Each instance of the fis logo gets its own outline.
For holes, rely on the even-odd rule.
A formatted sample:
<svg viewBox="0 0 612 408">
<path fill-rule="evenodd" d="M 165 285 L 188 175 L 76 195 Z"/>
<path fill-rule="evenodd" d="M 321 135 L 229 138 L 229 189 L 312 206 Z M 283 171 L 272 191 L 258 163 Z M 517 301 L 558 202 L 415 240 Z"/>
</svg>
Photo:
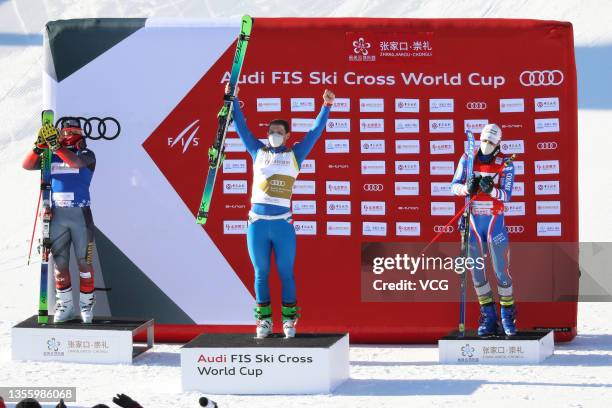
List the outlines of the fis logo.
<svg viewBox="0 0 612 408">
<path fill-rule="evenodd" d="M 180 132 L 176 138 L 168 138 L 168 147 L 172 148 L 177 145 L 182 146 L 182 153 L 184 154 L 190 146 L 199 146 L 199 139 L 196 135 L 198 130 L 199 130 L 200 126 L 196 126 L 199 122 L 199 118 L 190 124 L 184 129 Z"/>
</svg>

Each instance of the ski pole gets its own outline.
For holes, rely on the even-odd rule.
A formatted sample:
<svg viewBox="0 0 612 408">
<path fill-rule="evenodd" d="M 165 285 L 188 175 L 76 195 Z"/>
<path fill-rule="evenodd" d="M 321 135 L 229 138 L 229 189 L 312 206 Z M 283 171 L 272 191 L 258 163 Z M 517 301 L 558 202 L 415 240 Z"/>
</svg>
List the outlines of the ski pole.
<svg viewBox="0 0 612 408">
<path fill-rule="evenodd" d="M 33 243 L 34 236 L 36 228 L 38 217 L 41 199 L 42 193 L 42 189 L 39 194 L 38 201 L 36 208 L 35 218 L 31 237 L 29 249 L 27 265 L 29 266 L 31 258 L 31 254 Z"/>
</svg>

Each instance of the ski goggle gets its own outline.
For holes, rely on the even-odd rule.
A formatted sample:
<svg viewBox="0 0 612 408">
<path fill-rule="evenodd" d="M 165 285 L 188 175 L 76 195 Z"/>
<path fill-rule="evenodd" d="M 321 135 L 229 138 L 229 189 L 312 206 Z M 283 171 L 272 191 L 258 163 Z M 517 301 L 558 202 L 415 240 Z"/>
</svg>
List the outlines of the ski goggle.
<svg viewBox="0 0 612 408">
<path fill-rule="evenodd" d="M 79 141 L 83 140 L 83 133 L 80 128 L 66 127 L 61 130 L 60 134 L 61 136 L 60 141 L 61 145 L 66 146 L 72 146 L 76 145 Z"/>
</svg>

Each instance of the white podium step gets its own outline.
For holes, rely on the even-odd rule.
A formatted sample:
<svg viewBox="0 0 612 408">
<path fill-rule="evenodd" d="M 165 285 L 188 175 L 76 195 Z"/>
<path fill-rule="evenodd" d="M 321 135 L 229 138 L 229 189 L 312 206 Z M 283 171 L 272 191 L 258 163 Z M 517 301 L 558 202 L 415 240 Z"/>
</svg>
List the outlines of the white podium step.
<svg viewBox="0 0 612 408">
<path fill-rule="evenodd" d="M 133 358 L 153 347 L 153 331 L 154 323 L 153 319 L 147 320 L 111 317 L 95 317 L 91 324 L 84 324 L 79 320 L 73 320 L 59 324 L 39 324 L 35 315 L 16 325 L 11 329 L 12 343 L 12 360 L 48 361 L 115 364 L 120 363 L 132 364 Z M 147 344 L 135 344 L 134 336 L 146 330 Z"/>
<path fill-rule="evenodd" d="M 287 339 L 277 334 L 265 339 L 257 339 L 251 334 L 202 334 L 181 348 L 181 365 L 182 385 L 184 391 L 197 391 L 213 394 L 324 394 L 331 393 L 333 389 L 349 378 L 349 334 L 298 334 L 294 339 Z"/>
<path fill-rule="evenodd" d="M 456 331 L 438 341 L 439 351 L 439 362 L 450 364 L 536 364 L 543 361 L 554 353 L 554 331 L 527 331 L 519 332 L 514 336 L 502 336 L 480 337 L 473 331 L 467 331 L 464 337 L 459 337 Z"/>
</svg>

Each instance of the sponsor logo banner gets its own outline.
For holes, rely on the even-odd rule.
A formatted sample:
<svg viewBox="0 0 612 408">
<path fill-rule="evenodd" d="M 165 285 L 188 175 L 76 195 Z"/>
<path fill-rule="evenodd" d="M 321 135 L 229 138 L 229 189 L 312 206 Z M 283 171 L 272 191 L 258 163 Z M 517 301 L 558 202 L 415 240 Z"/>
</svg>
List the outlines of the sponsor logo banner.
<svg viewBox="0 0 612 408">
<path fill-rule="evenodd" d="M 395 112 L 402 113 L 419 113 L 419 99 L 395 98 Z"/>
<path fill-rule="evenodd" d="M 524 98 L 516 98 L 514 99 L 500 99 L 500 111 L 501 113 L 524 112 Z"/>
<path fill-rule="evenodd" d="M 302 163 L 300 167 L 300 173 L 307 173 L 305 174 L 311 173 L 315 173 L 316 169 L 316 164 L 314 159 L 307 159 L 302 162 Z"/>
<path fill-rule="evenodd" d="M 510 201 L 512 202 L 508 202 L 504 203 L 504 215 L 509 216 L 524 216 L 525 214 L 525 202 L 518 202 Z"/>
<path fill-rule="evenodd" d="M 487 125 L 489 120 L 485 119 L 467 119 L 469 120 L 464 120 L 464 131 L 471 131 L 474 133 L 481 133 L 483 127 Z"/>
<path fill-rule="evenodd" d="M 225 141 L 225 152 L 246 152 L 246 148 L 245 146 L 239 138 L 226 138 Z"/>
<path fill-rule="evenodd" d="M 395 140 L 395 150 L 396 154 L 416 154 L 420 153 L 420 144 L 419 140 Z"/>
<path fill-rule="evenodd" d="M 223 173 L 246 173 L 247 167 L 246 160 L 242 159 L 225 159 L 223 162 Z"/>
<path fill-rule="evenodd" d="M 307 132 L 313 127 L 314 123 L 314 119 L 310 118 L 292 118 L 291 121 L 291 131 L 294 132 Z"/>
<path fill-rule="evenodd" d="M 385 215 L 386 203 L 383 201 L 361 201 L 361 215 Z"/>
<path fill-rule="evenodd" d="M 330 201 L 332 200 L 326 202 L 327 215 L 351 215 L 351 201 Z"/>
<path fill-rule="evenodd" d="M 513 164 L 515 175 L 524 175 L 524 161 L 515 161 L 511 164 Z"/>
<path fill-rule="evenodd" d="M 419 174 L 419 161 L 395 161 L 395 174 Z"/>
<path fill-rule="evenodd" d="M 223 190 L 224 194 L 247 194 L 247 180 L 223 180 Z"/>
<path fill-rule="evenodd" d="M 326 131 L 330 133 L 342 133 L 350 132 L 350 119 L 346 118 L 333 118 L 327 120 L 326 127 Z"/>
<path fill-rule="evenodd" d="M 453 119 L 429 119 L 429 133 L 454 133 L 454 128 Z"/>
<path fill-rule="evenodd" d="M 360 119 L 360 132 L 365 133 L 371 133 L 384 132 L 384 119 Z"/>
<path fill-rule="evenodd" d="M 502 140 L 500 149 L 502 153 L 509 154 L 520 154 L 524 153 L 524 141 L 522 140 L 505 140 L 507 141 Z"/>
<path fill-rule="evenodd" d="M 547 98 L 534 98 L 534 108 L 536 112 L 546 112 L 559 111 L 559 97 L 549 97 Z"/>
<path fill-rule="evenodd" d="M 247 234 L 247 220 L 224 220 L 223 225 L 224 223 L 223 233 L 227 235 L 236 234 Z"/>
<path fill-rule="evenodd" d="M 325 139 L 325 153 L 349 153 L 349 139 Z"/>
<path fill-rule="evenodd" d="M 536 215 L 560 215 L 561 209 L 560 201 L 536 201 Z"/>
<path fill-rule="evenodd" d="M 419 133 L 419 119 L 395 119 L 395 133 Z"/>
<path fill-rule="evenodd" d="M 348 98 L 335 98 L 331 109 L 329 110 L 332 112 L 349 112 L 350 110 L 350 99 Z"/>
<path fill-rule="evenodd" d="M 430 175 L 454 175 L 455 170 L 453 161 L 430 161 Z"/>
<path fill-rule="evenodd" d="M 394 185 L 395 196 L 415 196 L 419 194 L 419 182 L 395 182 Z"/>
<path fill-rule="evenodd" d="M 370 236 L 387 236 L 387 224 L 384 222 L 366 222 L 368 221 L 362 223 L 362 234 Z"/>
<path fill-rule="evenodd" d="M 535 195 L 556 195 L 560 194 L 560 190 L 559 181 L 535 181 Z"/>
<path fill-rule="evenodd" d="M 331 235 L 350 236 L 351 234 L 351 222 L 343 222 L 327 221 L 327 235 Z"/>
<path fill-rule="evenodd" d="M 420 222 L 396 222 L 396 236 L 420 236 Z"/>
<path fill-rule="evenodd" d="M 516 180 L 513 184 L 512 193 L 513 196 L 524 196 L 524 182 L 516 182 Z"/>
<path fill-rule="evenodd" d="M 386 161 L 361 161 L 361 174 L 386 174 Z"/>
<path fill-rule="evenodd" d="M 549 141 L 551 142 L 538 142 L 537 145 L 537 149 L 540 150 L 556 150 L 558 147 L 558 143 L 554 141 Z"/>
<path fill-rule="evenodd" d="M 315 181 L 311 180 L 296 180 L 293 185 L 293 194 L 306 194 L 310 195 L 315 194 Z"/>
<path fill-rule="evenodd" d="M 257 106 L 256 108 L 258 112 L 276 112 L 281 111 L 281 98 L 257 98 Z"/>
<path fill-rule="evenodd" d="M 543 160 L 541 161 L 535 161 L 534 165 L 535 169 L 535 175 L 544 174 L 559 174 L 559 160 Z"/>
<path fill-rule="evenodd" d="M 562 236 L 562 227 L 560 222 L 537 222 L 537 236 Z"/>
<path fill-rule="evenodd" d="M 361 146 L 361 153 L 385 153 L 385 139 L 380 139 L 376 140 L 360 140 Z"/>
<path fill-rule="evenodd" d="M 453 196 L 453 194 L 451 190 L 451 183 L 447 182 L 431 182 L 431 195 L 434 196 Z"/>
<path fill-rule="evenodd" d="M 384 99 L 380 98 L 360 98 L 360 112 L 384 112 Z"/>
<path fill-rule="evenodd" d="M 329 195 L 350 195 L 350 181 L 326 181 L 326 193 Z"/>
<path fill-rule="evenodd" d="M 466 103 L 466 109 L 471 110 L 485 110 L 487 107 L 487 103 L 485 102 L 472 101 Z"/>
<path fill-rule="evenodd" d="M 433 113 L 436 112 L 454 112 L 454 99 L 429 99 L 429 111 Z"/>
<path fill-rule="evenodd" d="M 314 112 L 315 108 L 315 102 L 314 98 L 291 98 L 291 112 Z"/>
<path fill-rule="evenodd" d="M 316 229 L 317 224 L 316 221 L 294 221 L 293 225 L 296 233 L 298 235 L 316 235 L 317 227 Z"/>
<path fill-rule="evenodd" d="M 523 86 L 528 87 L 553 86 L 557 86 L 561 84 L 564 79 L 564 75 L 562 71 L 554 69 L 556 70 L 547 70 L 525 71 L 521 72 L 519 76 L 519 81 Z"/>
<path fill-rule="evenodd" d="M 540 119 L 534 119 L 535 129 L 535 133 L 543 133 L 558 132 L 560 131 L 559 122 L 559 118 L 542 118 Z"/>
<path fill-rule="evenodd" d="M 292 212 L 295 214 L 307 214 L 309 215 L 316 214 L 316 200 L 292 200 Z"/>
<path fill-rule="evenodd" d="M 380 183 L 367 183 L 363 185 L 363 191 L 370 192 L 379 192 L 384 190 L 384 185 Z"/>
<path fill-rule="evenodd" d="M 454 140 L 431 140 L 430 143 L 430 154 L 454 154 Z"/>
<path fill-rule="evenodd" d="M 430 206 L 431 208 L 431 216 L 446 216 L 450 215 L 451 216 L 455 215 L 456 210 L 455 209 L 455 202 L 431 202 Z"/>
</svg>

